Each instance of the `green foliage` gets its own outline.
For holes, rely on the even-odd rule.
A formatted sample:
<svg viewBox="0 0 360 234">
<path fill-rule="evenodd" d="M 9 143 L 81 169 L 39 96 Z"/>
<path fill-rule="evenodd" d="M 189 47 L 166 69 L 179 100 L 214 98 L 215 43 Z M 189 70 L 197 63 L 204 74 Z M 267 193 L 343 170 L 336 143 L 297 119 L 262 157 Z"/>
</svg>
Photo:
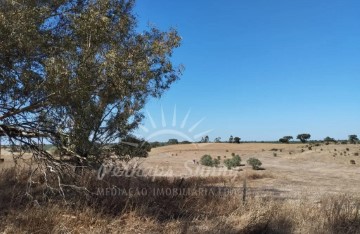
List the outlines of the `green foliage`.
<svg viewBox="0 0 360 234">
<path fill-rule="evenodd" d="M 178 144 L 179 144 L 178 140 L 176 139 L 169 139 L 168 142 L 169 145 Z"/>
<path fill-rule="evenodd" d="M 306 143 L 311 137 L 311 135 L 307 133 L 303 133 L 305 134 L 300 134 L 297 136 L 297 140 L 298 138 L 302 143 Z"/>
<path fill-rule="evenodd" d="M 130 135 L 125 137 L 121 140 L 121 143 L 116 145 L 112 147 L 112 151 L 121 158 L 125 160 L 129 160 L 134 157 L 146 157 L 150 151 L 151 149 L 151 144 L 145 141 L 146 140 L 139 139 L 133 136 Z"/>
<path fill-rule="evenodd" d="M 333 142 L 334 143 L 337 141 L 335 139 L 328 136 L 329 137 L 324 138 L 324 142 L 328 143 Z"/>
<path fill-rule="evenodd" d="M 234 139 L 233 143 L 235 143 L 239 144 L 241 139 L 240 137 L 234 137 Z"/>
<path fill-rule="evenodd" d="M 220 160 L 218 159 L 213 159 L 213 166 L 218 167 L 220 164 Z"/>
<path fill-rule="evenodd" d="M 211 156 L 209 155 L 203 155 L 200 160 L 200 164 L 205 166 L 209 166 L 212 167 L 213 165 L 213 160 Z"/>
<path fill-rule="evenodd" d="M 202 137 L 201 141 L 199 142 L 202 143 L 207 143 L 211 140 L 209 140 L 209 136 L 205 135 L 207 136 Z"/>
<path fill-rule="evenodd" d="M 220 160 L 219 158 L 221 156 L 217 156 L 219 157 L 217 158 L 213 159 L 211 156 L 206 154 L 207 155 L 203 155 L 200 160 L 200 164 L 206 166 L 212 167 L 216 167 L 220 164 Z"/>
<path fill-rule="evenodd" d="M 224 161 L 224 165 L 229 169 L 231 169 L 235 167 L 241 166 L 241 157 L 238 155 L 236 155 L 234 154 L 231 159 L 225 159 Z"/>
<path fill-rule="evenodd" d="M 289 140 L 288 140 L 284 138 L 281 138 L 280 137 L 279 142 L 284 143 L 289 143 Z"/>
<path fill-rule="evenodd" d="M 247 161 L 248 164 L 251 165 L 254 170 L 259 170 L 261 165 L 262 165 L 262 163 L 259 159 L 255 158 L 249 158 Z"/>
<path fill-rule="evenodd" d="M 290 140 L 294 138 L 291 136 L 284 136 L 284 137 L 279 139 L 279 142 L 284 143 L 289 143 Z"/>
<path fill-rule="evenodd" d="M 15 127 L 46 134 L 47 141 L 77 158 L 81 157 L 86 160 L 106 158 L 109 154 L 105 153 L 109 145 L 125 137 L 138 127 L 144 117 L 142 113 L 145 104 L 150 97 L 158 98 L 178 79 L 182 72 L 182 67 L 173 66 L 171 59 L 174 49 L 180 46 L 181 39 L 176 30 L 162 31 L 153 27 L 146 30 L 139 31 L 137 27 L 137 16 L 134 12 L 135 0 L 115 1 L 106 0 L 88 1 L 71 1 L 67 0 L 45 1 L 28 0 L 20 1 L 3 0 L 0 5 L 0 122 Z M 116 150 L 112 155 L 124 155 L 120 151 Z M 68 143 L 64 145 L 64 135 Z"/>
<path fill-rule="evenodd" d="M 359 140 L 358 136 L 356 135 L 349 135 L 349 142 L 352 144 L 356 144 Z"/>
</svg>

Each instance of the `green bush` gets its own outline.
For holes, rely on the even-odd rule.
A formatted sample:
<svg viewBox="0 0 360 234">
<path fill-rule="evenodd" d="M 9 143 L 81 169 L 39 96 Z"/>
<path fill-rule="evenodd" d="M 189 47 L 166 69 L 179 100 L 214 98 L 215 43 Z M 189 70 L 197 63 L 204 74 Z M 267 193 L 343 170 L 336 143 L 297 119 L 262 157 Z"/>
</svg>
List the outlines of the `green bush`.
<svg viewBox="0 0 360 234">
<path fill-rule="evenodd" d="M 255 158 L 249 158 L 247 161 L 248 164 L 251 165 L 254 170 L 259 170 L 261 165 L 262 165 L 262 163 L 259 159 Z"/>
<path fill-rule="evenodd" d="M 214 159 L 209 155 L 205 154 L 207 155 L 203 155 L 200 160 L 200 164 L 206 166 L 212 167 L 216 167 L 220 164 L 220 160 L 219 157 L 221 156 L 218 156 L 218 158 L 214 158 Z"/>
<path fill-rule="evenodd" d="M 213 166 L 217 167 L 218 165 L 219 167 L 220 161 L 219 159 L 218 159 L 214 159 L 213 162 Z"/>
<path fill-rule="evenodd" d="M 200 160 L 200 163 L 201 165 L 213 167 L 214 165 L 214 163 L 212 157 L 209 155 L 203 155 Z"/>
<path fill-rule="evenodd" d="M 234 167 L 235 167 L 233 162 L 232 159 L 225 159 L 224 161 L 224 165 L 228 168 L 226 169 L 230 169 L 228 170 L 232 169 Z"/>
<path fill-rule="evenodd" d="M 229 169 L 231 169 L 235 167 L 241 166 L 241 159 L 239 155 L 233 155 L 231 159 L 225 159 L 224 162 L 225 166 Z"/>
</svg>

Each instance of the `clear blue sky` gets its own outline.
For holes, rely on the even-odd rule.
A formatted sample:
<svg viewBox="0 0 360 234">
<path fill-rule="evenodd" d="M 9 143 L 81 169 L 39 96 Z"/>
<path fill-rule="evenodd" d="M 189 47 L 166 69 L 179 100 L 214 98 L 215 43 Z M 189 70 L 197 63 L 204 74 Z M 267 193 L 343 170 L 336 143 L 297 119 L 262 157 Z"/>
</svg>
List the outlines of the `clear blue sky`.
<svg viewBox="0 0 360 234">
<path fill-rule="evenodd" d="M 285 135 L 295 135 L 305 132 L 311 133 L 313 139 L 322 139 L 327 136 L 343 140 L 350 134 L 360 134 L 360 0 L 229 0 L 225 1 L 203 0 L 185 0 L 181 1 L 161 0 L 138 0 L 135 11 L 138 16 L 140 29 L 150 23 L 163 30 L 173 27 L 178 30 L 183 39 L 181 47 L 177 49 L 173 57 L 174 64 L 183 64 L 186 69 L 181 79 L 159 100 L 151 100 L 145 109 L 150 112 L 157 127 L 155 131 L 148 117 L 143 123 L 149 131 L 145 135 L 162 129 L 161 107 L 163 107 L 167 129 L 175 128 L 192 136 L 196 133 L 212 130 L 209 134 L 211 140 L 219 135 L 224 141 L 231 135 L 238 136 L 245 140 L 276 140 Z M 191 107 L 191 113 L 184 129 L 180 129 L 181 122 Z M 173 106 L 176 105 L 177 127 L 172 127 Z M 204 117 L 206 117 L 190 134 L 187 129 Z M 164 136 L 159 135 L 156 139 L 163 140 Z"/>
</svg>

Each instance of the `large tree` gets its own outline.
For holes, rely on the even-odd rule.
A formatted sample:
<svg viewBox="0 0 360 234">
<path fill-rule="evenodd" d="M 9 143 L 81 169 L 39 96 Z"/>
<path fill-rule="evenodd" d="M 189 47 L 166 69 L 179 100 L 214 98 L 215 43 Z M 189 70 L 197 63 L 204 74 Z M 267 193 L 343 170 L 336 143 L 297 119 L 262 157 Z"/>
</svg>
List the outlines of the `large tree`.
<svg viewBox="0 0 360 234">
<path fill-rule="evenodd" d="M 137 29 L 136 17 L 133 11 L 135 0 L 60 0 L 50 1 L 30 0 L 22 1 L 2 0 L 0 7 L 0 130 L 15 140 L 25 141 L 22 137 L 9 134 L 9 127 L 31 132 L 36 132 L 46 136 L 48 140 L 64 151 L 87 161 L 91 158 L 98 162 L 108 150 L 110 144 L 125 138 L 136 128 L 143 118 L 141 111 L 149 97 L 160 97 L 181 74 L 182 66 L 175 67 L 170 59 L 174 49 L 180 45 L 180 37 L 175 29 L 164 32 L 153 27 L 141 32 Z M 123 156 L 118 147 L 112 153 Z M 32 144 L 28 139 L 25 143 Z"/>
</svg>

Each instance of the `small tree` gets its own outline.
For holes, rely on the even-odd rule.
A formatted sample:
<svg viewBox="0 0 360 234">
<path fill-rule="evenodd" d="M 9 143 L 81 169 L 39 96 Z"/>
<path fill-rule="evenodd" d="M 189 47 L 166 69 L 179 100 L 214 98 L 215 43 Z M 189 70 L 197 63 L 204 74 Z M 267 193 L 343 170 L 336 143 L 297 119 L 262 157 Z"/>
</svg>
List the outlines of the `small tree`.
<svg viewBox="0 0 360 234">
<path fill-rule="evenodd" d="M 232 135 L 231 135 L 229 139 L 229 143 L 233 143 L 234 139 Z"/>
<path fill-rule="evenodd" d="M 357 135 L 349 135 L 349 142 L 352 144 L 356 144 L 359 140 Z"/>
<path fill-rule="evenodd" d="M 335 139 L 328 136 L 329 137 L 324 138 L 324 142 L 328 143 L 332 142 L 336 142 L 336 140 Z"/>
<path fill-rule="evenodd" d="M 179 143 L 177 139 L 169 139 L 168 142 L 168 144 L 172 145 L 173 144 L 178 144 Z"/>
<path fill-rule="evenodd" d="M 300 134 L 297 136 L 297 140 L 298 138 L 302 143 L 306 143 L 311 137 L 311 135 L 306 133 L 302 134 Z"/>
<path fill-rule="evenodd" d="M 290 140 L 294 138 L 291 136 L 284 136 L 284 137 L 279 139 L 279 142 L 284 143 L 289 143 Z"/>
<path fill-rule="evenodd" d="M 236 137 L 234 137 L 234 143 L 238 143 L 239 145 L 241 138 L 237 137 Z"/>
<path fill-rule="evenodd" d="M 215 144 L 216 143 L 220 143 L 221 141 L 221 137 L 218 137 L 214 139 Z"/>
<path fill-rule="evenodd" d="M 252 166 L 253 170 L 259 170 L 261 165 L 262 165 L 262 163 L 259 159 L 255 158 L 249 158 L 247 161 L 248 164 Z"/>
</svg>

